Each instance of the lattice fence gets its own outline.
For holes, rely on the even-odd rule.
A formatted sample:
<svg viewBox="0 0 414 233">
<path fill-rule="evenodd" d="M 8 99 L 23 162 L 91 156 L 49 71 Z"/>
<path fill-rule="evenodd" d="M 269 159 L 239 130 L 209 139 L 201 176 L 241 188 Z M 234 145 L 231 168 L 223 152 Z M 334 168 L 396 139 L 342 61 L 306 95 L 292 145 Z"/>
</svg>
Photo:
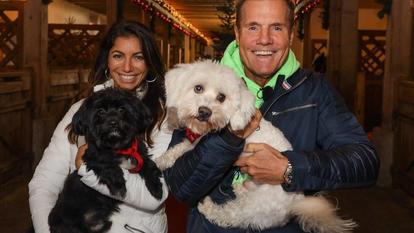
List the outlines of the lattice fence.
<svg viewBox="0 0 414 233">
<path fill-rule="evenodd" d="M 327 47 L 327 40 L 325 39 L 312 39 L 312 61 L 316 59 L 318 57 L 323 54 L 327 55 L 328 52 Z"/>
<path fill-rule="evenodd" d="M 48 55 L 48 63 L 50 67 L 91 67 L 94 61 L 97 50 L 107 27 L 104 25 L 86 25 L 64 24 L 49 24 L 49 32 Z"/>
<path fill-rule="evenodd" d="M 365 72 L 365 74 L 373 77 L 382 78 L 384 74 L 385 57 L 385 44 L 386 36 L 385 31 L 367 30 L 359 30 L 360 62 L 360 70 Z"/>
<path fill-rule="evenodd" d="M 360 71 L 364 72 L 365 76 L 365 117 L 364 126 L 367 131 L 373 130 L 372 128 L 381 124 L 382 114 L 382 104 L 383 82 L 384 71 L 386 55 L 385 54 L 385 49 L 386 35 L 385 31 L 361 30 L 359 32 L 359 65 Z"/>
<path fill-rule="evenodd" d="M 0 69 L 3 70 L 19 69 L 22 65 L 23 45 L 23 21 L 24 15 L 23 6 L 23 2 L 0 2 Z"/>
</svg>

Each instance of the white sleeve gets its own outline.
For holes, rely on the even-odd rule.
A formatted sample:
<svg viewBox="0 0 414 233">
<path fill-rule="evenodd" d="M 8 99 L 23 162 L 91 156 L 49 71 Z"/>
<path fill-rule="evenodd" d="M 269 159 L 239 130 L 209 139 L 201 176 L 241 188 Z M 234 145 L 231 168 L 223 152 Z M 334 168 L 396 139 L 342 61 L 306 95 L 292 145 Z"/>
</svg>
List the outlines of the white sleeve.
<svg viewBox="0 0 414 233">
<path fill-rule="evenodd" d="M 172 130 L 168 128 L 167 123 L 164 121 L 161 126 L 160 130 L 159 131 L 157 127 L 152 134 L 153 144 L 152 148 L 148 149 L 149 154 L 152 155 L 153 160 L 159 157 L 164 154 L 167 150 L 172 137 Z"/>
<path fill-rule="evenodd" d="M 116 196 L 110 194 L 108 187 L 104 184 L 99 183 L 99 180 L 96 175 L 92 170 L 87 171 L 86 165 L 82 164 L 78 171 L 78 175 L 82 176 L 81 181 L 90 187 L 105 195 L 122 201 L 130 205 L 140 209 L 145 210 L 152 211 L 158 209 L 164 202 L 168 195 L 168 189 L 166 184 L 164 178 L 161 178 L 162 187 L 163 191 L 163 197 L 159 200 L 153 197 L 147 188 L 144 181 L 139 174 L 133 174 L 126 170 L 122 169 L 126 183 L 126 189 L 127 191 L 125 197 L 123 198 Z"/>
<path fill-rule="evenodd" d="M 163 177 L 161 178 L 163 193 L 161 200 L 155 199 L 150 193 L 146 187 L 145 182 L 140 175 L 129 173 L 129 171 L 122 169 L 124 174 L 124 178 L 126 182 L 126 196 L 122 199 L 119 197 L 111 195 L 106 185 L 99 183 L 99 180 L 92 170 L 88 171 L 85 164 L 82 164 L 77 173 L 82 176 L 81 181 L 90 187 L 105 195 L 122 201 L 139 209 L 152 210 L 158 209 L 164 202 L 168 195 L 168 188 Z M 154 144 L 153 148 L 149 148 L 149 154 L 153 155 L 152 159 L 153 159 L 163 154 L 167 149 L 171 139 L 172 133 L 167 128 L 165 123 L 161 129 L 162 130 L 154 130 L 153 136 Z"/>
<path fill-rule="evenodd" d="M 68 133 L 65 129 L 67 125 L 71 122 L 72 117 L 81 104 L 78 102 L 72 106 L 58 125 L 55 130 L 48 146 L 45 150 L 42 158 L 37 167 L 29 184 L 29 202 L 33 225 L 36 233 L 45 233 L 49 232 L 48 215 L 55 204 L 59 194 L 63 187 L 65 180 L 71 169 L 71 166 L 74 166 L 73 151 L 77 152 L 77 147 L 70 144 L 67 137 Z"/>
</svg>

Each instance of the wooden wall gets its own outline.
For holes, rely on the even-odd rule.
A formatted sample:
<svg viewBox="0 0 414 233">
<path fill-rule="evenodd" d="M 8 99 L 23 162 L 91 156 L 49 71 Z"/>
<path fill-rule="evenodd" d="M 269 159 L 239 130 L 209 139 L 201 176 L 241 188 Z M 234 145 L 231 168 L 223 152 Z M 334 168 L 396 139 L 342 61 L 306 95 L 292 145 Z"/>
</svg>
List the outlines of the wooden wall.
<svg viewBox="0 0 414 233">
<path fill-rule="evenodd" d="M 24 2 L 0 2 L 0 42 L 0 74 L 0 175 L 0 185 L 6 182 L 12 177 L 30 172 L 30 166 L 33 156 L 31 148 L 32 144 L 32 111 L 33 107 L 32 94 L 32 70 L 23 68 L 23 50 Z"/>
</svg>

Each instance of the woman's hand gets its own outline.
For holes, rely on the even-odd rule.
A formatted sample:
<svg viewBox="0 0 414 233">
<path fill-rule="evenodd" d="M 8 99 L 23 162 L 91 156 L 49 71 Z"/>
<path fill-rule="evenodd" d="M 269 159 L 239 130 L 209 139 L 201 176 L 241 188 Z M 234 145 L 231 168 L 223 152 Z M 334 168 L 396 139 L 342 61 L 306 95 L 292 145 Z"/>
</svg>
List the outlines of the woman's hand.
<svg viewBox="0 0 414 233">
<path fill-rule="evenodd" d="M 256 111 L 248 125 L 242 130 L 233 131 L 230 126 L 229 129 L 230 131 L 237 136 L 244 139 L 251 135 L 259 126 L 260 125 L 260 121 L 262 117 L 260 110 L 256 109 Z"/>
<path fill-rule="evenodd" d="M 82 159 L 85 153 L 87 148 L 88 148 L 88 144 L 84 144 L 86 145 L 83 145 L 79 147 L 76 155 L 75 162 L 76 169 L 79 169 L 82 163 L 83 163 L 83 159 Z"/>
</svg>

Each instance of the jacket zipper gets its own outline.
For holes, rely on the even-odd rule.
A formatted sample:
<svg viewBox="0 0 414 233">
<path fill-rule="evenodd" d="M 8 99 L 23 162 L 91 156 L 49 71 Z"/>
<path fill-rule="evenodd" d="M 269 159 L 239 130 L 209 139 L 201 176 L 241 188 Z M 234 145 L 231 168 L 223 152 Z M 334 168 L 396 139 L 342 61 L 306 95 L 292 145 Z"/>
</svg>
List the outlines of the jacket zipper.
<svg viewBox="0 0 414 233">
<path fill-rule="evenodd" d="M 306 75 L 303 79 L 294 86 L 287 91 L 278 96 L 269 106 L 263 113 L 263 115 L 264 117 L 267 113 L 276 102 L 283 96 L 288 93 L 289 93 L 295 89 L 303 83 L 308 77 Z"/>
<path fill-rule="evenodd" d="M 134 232 L 145 233 L 145 232 L 137 228 L 131 227 L 130 225 L 126 224 L 124 226 L 125 229 L 133 233 Z"/>
<path fill-rule="evenodd" d="M 276 116 L 284 113 L 293 111 L 298 110 L 304 109 L 312 107 L 316 107 L 318 105 L 316 104 L 309 104 L 305 105 L 296 107 L 289 108 L 279 112 L 273 111 L 272 112 L 272 116 Z"/>
</svg>

